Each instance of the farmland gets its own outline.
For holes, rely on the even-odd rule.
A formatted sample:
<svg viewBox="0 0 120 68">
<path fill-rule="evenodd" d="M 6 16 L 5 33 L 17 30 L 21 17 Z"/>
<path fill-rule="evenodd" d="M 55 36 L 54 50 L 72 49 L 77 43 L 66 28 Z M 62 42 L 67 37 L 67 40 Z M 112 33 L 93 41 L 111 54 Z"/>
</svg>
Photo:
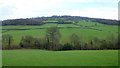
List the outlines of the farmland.
<svg viewBox="0 0 120 68">
<path fill-rule="evenodd" d="M 80 21 L 80 22 L 76 24 L 78 25 L 72 24 L 62 24 L 50 23 L 38 26 L 27 26 L 29 25 L 23 26 L 3 26 L 3 29 L 28 29 L 26 30 L 5 30 L 1 31 L 3 32 L 3 35 L 8 34 L 12 35 L 14 39 L 14 43 L 17 45 L 18 45 L 20 41 L 22 36 L 27 36 L 25 35 L 36 37 L 41 37 L 41 38 L 45 36 L 46 32 L 46 28 L 52 27 L 56 26 L 59 27 L 60 32 L 62 36 L 60 40 L 61 40 L 62 43 L 65 43 L 70 41 L 69 38 L 70 35 L 74 33 L 78 35 L 81 39 L 83 42 L 87 42 L 91 40 L 96 37 L 100 38 L 103 39 L 101 38 L 106 38 L 107 36 L 112 35 L 116 37 L 117 37 L 118 33 L 118 26 L 112 25 L 108 25 L 97 23 L 97 26 L 95 26 L 96 22 L 91 22 Z"/>
<path fill-rule="evenodd" d="M 43 49 L 26 49 L 22 48 L 24 49 L 7 50 L 3 50 L 2 54 L 3 60 L 2 65 L 5 66 L 118 66 L 118 50 L 82 50 L 60 51 L 51 51 Z M 70 36 L 73 34 L 75 34 L 79 36 L 81 41 L 84 42 L 88 42 L 92 40 L 97 37 L 97 38 L 102 39 L 110 40 L 105 38 L 107 38 L 112 35 L 113 36 L 117 38 L 118 36 L 118 26 L 114 25 L 107 25 L 95 22 L 83 21 L 79 21 L 78 23 L 66 24 L 49 23 L 41 25 L 25 25 L 7 26 L 3 26 L 2 29 L 2 34 L 5 35 L 10 35 L 12 36 L 14 41 L 13 40 L 13 45 L 18 46 L 20 43 L 22 37 L 25 36 L 31 36 L 37 38 L 44 38 L 46 34 L 47 29 L 51 28 L 52 27 L 58 27 L 59 30 L 62 37 L 60 39 L 60 43 L 64 44 L 66 43 L 70 43 Z M 98 47 L 98 44 L 97 45 Z"/>
<path fill-rule="evenodd" d="M 41 50 L 37 50 L 31 49 L 33 50 L 28 49 L 24 49 L 22 50 L 3 50 L 3 66 L 118 66 L 118 50 L 81 50 L 65 51 L 51 51 Z"/>
</svg>

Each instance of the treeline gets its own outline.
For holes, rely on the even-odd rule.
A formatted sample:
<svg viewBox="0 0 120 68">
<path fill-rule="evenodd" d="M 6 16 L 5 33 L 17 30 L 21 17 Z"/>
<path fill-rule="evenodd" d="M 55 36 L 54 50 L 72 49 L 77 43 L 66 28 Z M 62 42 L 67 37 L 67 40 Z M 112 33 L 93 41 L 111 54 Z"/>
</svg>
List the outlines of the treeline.
<svg viewBox="0 0 120 68">
<path fill-rule="evenodd" d="M 29 19 L 15 19 L 11 20 L 6 20 L 2 21 L 2 26 L 15 25 L 40 25 L 45 24 L 45 23 L 39 20 Z"/>
<path fill-rule="evenodd" d="M 56 27 L 52 27 L 49 29 L 47 29 L 46 34 L 44 38 L 37 38 L 30 36 L 24 36 L 22 37 L 20 42 L 19 45 L 14 45 L 14 40 L 12 36 L 10 35 L 3 35 L 2 38 L 2 45 L 3 45 L 2 49 L 19 49 L 23 48 L 28 49 L 26 48 L 30 49 L 28 48 L 33 49 L 40 49 L 51 50 L 55 51 L 70 50 L 96 50 L 111 49 L 120 49 L 119 45 L 118 47 L 119 43 L 117 38 L 116 38 L 112 35 L 109 36 L 105 39 L 94 38 L 94 39 L 88 42 L 82 42 L 81 40 L 81 36 L 80 38 L 77 34 L 73 34 L 69 37 L 70 41 L 69 43 L 62 44 L 64 43 L 60 42 L 60 38 L 62 37 L 60 33 L 58 28 Z M 119 36 L 120 38 L 120 33 Z"/>
<path fill-rule="evenodd" d="M 2 21 L 2 26 L 16 25 L 42 25 L 47 23 L 51 23 L 64 24 L 72 24 L 74 22 L 68 22 L 63 19 L 60 19 L 56 22 L 44 22 L 44 20 L 34 19 L 15 19 L 11 20 L 6 20 Z M 0 24 L 0 26 L 1 26 L 1 25 Z"/>
<path fill-rule="evenodd" d="M 67 16 L 63 15 L 65 16 L 58 16 L 44 17 L 31 18 L 23 19 L 16 19 L 6 20 L 2 21 L 2 25 L 4 26 L 9 25 L 41 25 L 46 23 L 50 23 L 50 22 L 44 22 L 45 21 L 58 21 L 56 23 L 61 24 L 70 24 L 76 21 L 84 20 L 93 22 L 97 22 L 102 24 L 113 25 L 120 25 L 120 22 L 117 20 L 103 19 L 96 18 L 92 18 L 77 16 Z M 52 23 L 54 23 L 56 22 L 51 22 Z M 67 22 L 70 21 L 72 22 Z"/>
<path fill-rule="evenodd" d="M 73 22 L 44 22 L 47 23 L 52 23 L 63 24 L 73 24 Z"/>
<path fill-rule="evenodd" d="M 112 25 L 120 25 L 120 22 L 116 20 L 112 20 L 104 19 L 95 19 L 97 20 L 93 20 L 93 22 L 98 22 L 103 24 Z"/>
<path fill-rule="evenodd" d="M 61 16 L 53 15 L 55 16 L 47 17 L 43 17 L 31 18 L 34 19 L 44 21 L 58 21 L 59 19 L 63 19 L 65 21 L 77 21 L 84 20 L 93 22 L 97 22 L 102 24 L 113 25 L 120 25 L 120 22 L 117 20 L 106 19 L 94 18 L 85 17 L 77 16 L 71 16 L 65 15 Z"/>
</svg>

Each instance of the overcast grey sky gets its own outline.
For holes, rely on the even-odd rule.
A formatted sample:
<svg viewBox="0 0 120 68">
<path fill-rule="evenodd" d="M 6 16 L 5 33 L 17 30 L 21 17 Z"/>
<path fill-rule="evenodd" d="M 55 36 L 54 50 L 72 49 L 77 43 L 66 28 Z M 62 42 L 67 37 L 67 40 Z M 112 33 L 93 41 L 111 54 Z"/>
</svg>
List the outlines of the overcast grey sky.
<svg viewBox="0 0 120 68">
<path fill-rule="evenodd" d="M 23 18 L 39 17 L 44 16 L 60 15 L 64 15 L 81 16 L 92 17 L 97 18 L 114 19 L 118 19 L 118 1 L 120 0 L 0 0 L 0 20 L 10 19 Z"/>
</svg>

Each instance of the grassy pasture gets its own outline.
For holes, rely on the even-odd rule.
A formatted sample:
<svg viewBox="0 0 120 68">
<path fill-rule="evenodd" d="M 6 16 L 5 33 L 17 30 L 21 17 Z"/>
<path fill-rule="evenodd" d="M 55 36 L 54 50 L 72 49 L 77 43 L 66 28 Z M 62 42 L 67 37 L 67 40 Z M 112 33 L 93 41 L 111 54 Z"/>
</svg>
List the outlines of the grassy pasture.
<svg viewBox="0 0 120 68">
<path fill-rule="evenodd" d="M 86 21 L 82 20 L 84 21 L 79 21 L 79 23 L 77 23 L 77 24 L 85 26 L 97 26 L 95 25 L 100 26 L 104 26 L 106 25 L 95 22 L 90 22 Z"/>
<path fill-rule="evenodd" d="M 83 41 L 85 41 L 85 42 L 90 40 L 94 38 L 95 37 L 102 38 L 100 39 L 105 38 L 106 38 L 108 34 L 109 36 L 110 32 L 103 32 L 95 30 L 88 29 L 78 28 L 66 28 L 64 29 L 60 29 L 60 32 L 62 36 L 61 38 L 61 42 L 65 43 L 70 41 L 69 36 L 73 34 L 74 33 L 75 33 L 79 36 L 80 36 Z M 37 29 L 33 30 L 19 30 L 9 31 L 2 34 L 8 34 L 12 35 L 14 39 L 14 43 L 17 44 L 20 42 L 22 36 L 26 36 L 27 35 L 35 37 L 44 37 L 46 33 L 46 29 Z M 116 35 L 116 33 L 113 34 Z"/>
<path fill-rule="evenodd" d="M 118 66 L 118 50 L 82 50 L 64 51 L 50 51 L 42 50 L 26 49 L 20 50 L 3 50 L 3 56 L 2 54 L 3 60 L 3 61 L 2 65 L 5 66 Z M 4 29 L 31 29 L 29 30 L 2 30 L 5 31 L 1 34 L 8 34 L 12 35 L 14 40 L 14 44 L 18 45 L 20 41 L 22 36 L 31 36 L 39 38 L 40 37 L 44 37 L 46 33 L 46 28 L 47 27 L 51 27 L 55 26 L 60 27 L 74 27 L 72 28 L 63 28 L 59 29 L 62 36 L 60 40 L 61 40 L 62 43 L 70 42 L 69 36 L 73 34 L 74 33 L 78 35 L 83 42 L 87 42 L 91 40 L 96 37 L 103 39 L 112 34 L 116 37 L 117 37 L 118 33 L 118 26 L 105 25 L 103 24 L 98 23 L 97 22 L 97 26 L 94 25 L 96 24 L 95 22 L 91 22 L 81 21 L 77 24 L 79 25 L 69 24 L 60 24 L 50 23 L 39 26 L 3 26 Z M 92 28 L 94 29 L 90 29 L 83 26 L 89 26 L 88 27 Z M 34 29 L 36 28 L 45 28 L 45 29 Z M 93 30 L 95 29 L 100 29 L 98 30 Z M 78 26 L 81 25 L 83 25 L 82 26 Z M 101 30 L 103 31 L 98 31 Z"/>
<path fill-rule="evenodd" d="M 42 27 L 53 27 L 57 25 L 58 24 L 53 23 L 50 23 L 46 24 L 38 26 L 39 25 L 35 26 L 28 26 L 30 25 L 25 26 L 21 25 L 17 26 L 2 26 L 2 29 L 30 29 Z"/>
<path fill-rule="evenodd" d="M 59 24 L 58 27 L 79 27 L 81 26 L 77 26 L 73 24 Z"/>
<path fill-rule="evenodd" d="M 24 26 L 3 26 L 2 29 L 29 29 L 40 28 L 53 27 L 57 27 L 55 26 L 60 27 L 79 27 L 81 26 L 77 26 L 73 24 L 59 24 L 53 23 L 50 23 L 46 24 L 38 26 L 28 26 L 30 25 Z"/>
<path fill-rule="evenodd" d="M 0 68 L 2 65 L 2 50 L 0 50 Z M 1 44 L 0 43 L 0 45 L 1 45 Z"/>
<path fill-rule="evenodd" d="M 106 25 L 105 26 L 97 27 L 91 27 L 93 28 L 100 29 L 104 31 L 109 31 L 115 33 L 113 32 L 118 32 L 118 26 L 108 25 L 110 26 Z"/>
<path fill-rule="evenodd" d="M 53 51 L 37 50 L 31 50 L 27 49 L 29 50 L 3 50 L 3 66 L 118 66 L 118 50 L 82 50 L 66 51 Z"/>
<path fill-rule="evenodd" d="M 91 22 L 81 21 L 77 24 L 79 25 L 83 25 L 81 26 L 79 26 L 72 24 L 60 24 L 50 23 L 39 26 L 3 26 L 4 29 L 15 29 L 13 28 L 18 29 L 32 29 L 30 30 L 10 30 L 3 33 L 3 35 L 5 34 L 9 34 L 13 36 L 14 40 L 15 45 L 16 44 L 19 44 L 20 41 L 22 36 L 26 36 L 27 35 L 35 37 L 44 37 L 46 33 L 46 29 L 34 29 L 37 28 L 43 28 L 56 26 L 59 27 L 74 27 L 72 28 L 64 28 L 60 29 L 60 32 L 62 36 L 61 38 L 61 42 L 64 43 L 68 42 L 70 41 L 69 36 L 74 33 L 75 33 L 80 37 L 83 42 L 87 42 L 91 40 L 95 37 L 101 38 L 102 39 L 108 37 L 106 36 L 113 34 L 116 38 L 118 34 L 117 31 L 118 33 L 118 26 L 105 25 L 103 24 L 97 23 L 97 26 L 95 26 L 95 22 Z M 93 28 L 94 29 L 90 29 L 83 27 L 82 26 L 93 26 L 89 28 Z M 95 29 L 100 29 L 98 30 L 93 30 Z M 101 30 L 103 31 L 98 31 Z M 77 27 L 79 28 L 76 28 Z"/>
<path fill-rule="evenodd" d="M 10 29 L 22 27 L 23 26 L 2 26 L 2 29 Z"/>
</svg>

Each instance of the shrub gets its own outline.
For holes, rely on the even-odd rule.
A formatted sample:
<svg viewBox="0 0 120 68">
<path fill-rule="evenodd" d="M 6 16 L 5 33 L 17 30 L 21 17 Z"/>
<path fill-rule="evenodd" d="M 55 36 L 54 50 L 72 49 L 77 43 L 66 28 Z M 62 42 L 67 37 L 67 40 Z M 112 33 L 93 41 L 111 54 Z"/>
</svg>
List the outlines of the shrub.
<svg viewBox="0 0 120 68">
<path fill-rule="evenodd" d="M 34 45 L 35 39 L 31 36 L 26 36 L 22 37 L 20 44 L 21 47 L 24 48 L 34 48 L 35 46 Z"/>
<path fill-rule="evenodd" d="M 64 44 L 61 48 L 61 50 L 72 50 L 74 48 L 71 44 L 68 43 Z"/>
</svg>

